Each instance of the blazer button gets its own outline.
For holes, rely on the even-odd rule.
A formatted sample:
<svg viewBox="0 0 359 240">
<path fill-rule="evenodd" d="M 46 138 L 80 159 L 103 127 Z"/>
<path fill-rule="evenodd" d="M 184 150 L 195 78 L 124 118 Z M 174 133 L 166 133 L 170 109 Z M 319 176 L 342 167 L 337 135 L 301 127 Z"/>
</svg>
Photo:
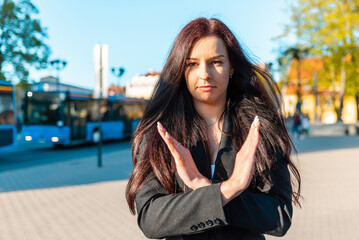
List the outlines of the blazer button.
<svg viewBox="0 0 359 240">
<path fill-rule="evenodd" d="M 202 229 L 203 228 L 205 227 L 205 224 L 202 222 L 201 221 L 198 225 L 198 227 Z"/>
<path fill-rule="evenodd" d="M 213 225 L 213 221 L 209 220 L 207 220 L 206 223 L 208 226 L 212 226 Z"/>
<path fill-rule="evenodd" d="M 215 218 L 217 219 L 214 219 L 214 223 L 219 224 L 221 223 L 221 220 L 219 218 Z"/>
<path fill-rule="evenodd" d="M 193 227 L 192 225 L 190 229 L 193 231 L 195 231 L 199 228 L 197 226 L 193 225 Z"/>
</svg>

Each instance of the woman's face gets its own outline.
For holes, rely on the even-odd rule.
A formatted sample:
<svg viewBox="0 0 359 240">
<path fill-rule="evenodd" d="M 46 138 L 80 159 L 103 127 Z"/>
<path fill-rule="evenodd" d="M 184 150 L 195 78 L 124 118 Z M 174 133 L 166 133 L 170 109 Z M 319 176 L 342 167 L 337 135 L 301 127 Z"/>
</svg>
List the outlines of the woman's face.
<svg viewBox="0 0 359 240">
<path fill-rule="evenodd" d="M 233 74 L 227 51 L 227 49 L 223 40 L 214 36 L 208 36 L 200 39 L 194 44 L 186 60 L 185 78 L 187 87 L 192 96 L 195 105 L 200 104 L 208 104 L 212 105 L 221 104 L 225 105 L 228 84 L 229 80 L 229 76 Z"/>
</svg>

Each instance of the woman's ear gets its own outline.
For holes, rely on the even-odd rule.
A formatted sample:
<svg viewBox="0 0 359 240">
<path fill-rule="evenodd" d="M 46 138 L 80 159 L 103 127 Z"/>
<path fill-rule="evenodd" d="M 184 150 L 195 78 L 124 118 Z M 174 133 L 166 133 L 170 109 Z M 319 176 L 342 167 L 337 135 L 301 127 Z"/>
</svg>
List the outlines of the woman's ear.
<svg viewBox="0 0 359 240">
<path fill-rule="evenodd" d="M 233 67 L 231 67 L 230 70 L 229 78 L 232 78 L 234 71 Z"/>
</svg>

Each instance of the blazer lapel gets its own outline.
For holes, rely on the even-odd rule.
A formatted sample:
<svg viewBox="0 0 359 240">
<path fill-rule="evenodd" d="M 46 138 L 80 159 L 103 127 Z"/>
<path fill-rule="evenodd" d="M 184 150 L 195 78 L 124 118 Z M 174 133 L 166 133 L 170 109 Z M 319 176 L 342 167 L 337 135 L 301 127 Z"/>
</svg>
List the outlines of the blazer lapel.
<svg viewBox="0 0 359 240">
<path fill-rule="evenodd" d="M 213 182 L 221 182 L 227 180 L 232 174 L 234 167 L 236 152 L 233 145 L 232 138 L 232 125 L 229 113 L 227 112 L 224 117 L 223 130 L 215 164 L 216 164 L 213 178 Z M 203 141 L 198 140 L 196 144 L 190 148 L 190 151 L 198 169 L 201 174 L 211 180 L 211 170 L 210 163 Z"/>
<path fill-rule="evenodd" d="M 211 179 L 211 172 L 210 165 L 209 161 L 204 144 L 201 140 L 198 140 L 195 146 L 191 147 L 190 151 L 194 160 L 195 163 L 198 169 L 201 174 L 209 179 Z"/>
<path fill-rule="evenodd" d="M 234 167 L 236 152 L 233 145 L 232 138 L 232 124 L 229 113 L 227 112 L 224 117 L 223 129 L 221 137 L 220 145 L 215 164 L 216 164 L 213 178 L 213 182 L 221 182 L 227 180 L 232 174 Z"/>
</svg>

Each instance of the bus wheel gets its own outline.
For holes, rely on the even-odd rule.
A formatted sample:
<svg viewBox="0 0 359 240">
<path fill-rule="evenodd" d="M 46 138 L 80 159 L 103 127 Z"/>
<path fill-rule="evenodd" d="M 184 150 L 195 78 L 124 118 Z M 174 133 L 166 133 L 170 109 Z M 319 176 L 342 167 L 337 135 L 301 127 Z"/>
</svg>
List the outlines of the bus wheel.
<svg viewBox="0 0 359 240">
<path fill-rule="evenodd" d="M 94 143 L 98 143 L 100 139 L 100 132 L 98 130 L 94 130 L 96 131 L 93 131 L 92 136 L 92 142 Z"/>
</svg>

